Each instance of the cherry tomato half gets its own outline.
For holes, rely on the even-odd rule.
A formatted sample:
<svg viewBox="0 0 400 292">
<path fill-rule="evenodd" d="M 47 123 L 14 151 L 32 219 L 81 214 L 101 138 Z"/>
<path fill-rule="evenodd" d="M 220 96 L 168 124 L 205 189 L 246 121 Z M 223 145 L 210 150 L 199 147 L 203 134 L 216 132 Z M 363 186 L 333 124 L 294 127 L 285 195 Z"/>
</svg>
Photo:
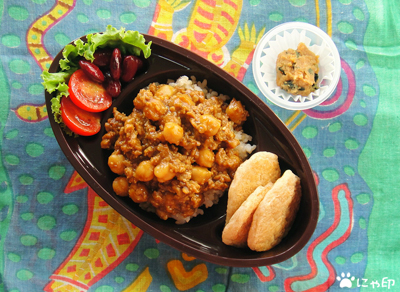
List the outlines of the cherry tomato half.
<svg viewBox="0 0 400 292">
<path fill-rule="evenodd" d="M 69 91 L 70 97 L 72 102 L 80 108 L 90 112 L 98 112 L 103 111 L 109 108 L 112 103 L 112 99 L 111 95 L 107 93 L 106 89 L 102 85 L 91 80 L 85 73 L 82 69 L 79 69 L 71 75 L 69 82 Z"/>
<path fill-rule="evenodd" d="M 79 135 L 84 136 L 90 136 L 95 134 L 99 132 L 101 128 L 101 113 L 89 112 L 82 109 L 77 106 L 73 103 L 69 97 L 62 97 L 61 102 L 61 113 L 62 119 L 64 123 L 70 130 Z"/>
</svg>

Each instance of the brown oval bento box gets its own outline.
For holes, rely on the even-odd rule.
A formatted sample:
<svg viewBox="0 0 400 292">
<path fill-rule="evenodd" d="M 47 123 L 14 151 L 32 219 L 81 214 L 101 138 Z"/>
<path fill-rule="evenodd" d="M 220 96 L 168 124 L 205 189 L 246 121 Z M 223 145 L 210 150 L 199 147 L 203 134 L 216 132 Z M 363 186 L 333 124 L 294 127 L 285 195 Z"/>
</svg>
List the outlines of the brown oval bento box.
<svg viewBox="0 0 400 292">
<path fill-rule="evenodd" d="M 121 95 L 113 101 L 112 107 L 103 114 L 101 131 L 96 135 L 88 137 L 73 137 L 66 135 L 51 114 L 51 94 L 45 94 L 49 119 L 56 138 L 62 150 L 72 165 L 93 190 L 117 211 L 135 225 L 162 242 L 199 259 L 224 266 L 251 267 L 269 265 L 281 262 L 293 256 L 303 248 L 311 237 L 316 227 L 319 211 L 318 193 L 310 165 L 298 142 L 289 130 L 265 103 L 235 78 L 222 69 L 196 54 L 165 40 L 148 35 L 144 35 L 147 42 L 152 41 L 152 54 L 146 61 L 146 71 L 136 76 L 134 80 L 123 89 Z M 101 137 L 105 134 L 104 124 L 112 115 L 112 108 L 117 107 L 119 111 L 129 114 L 133 108 L 133 99 L 141 89 L 153 82 L 165 83 L 170 79 L 176 79 L 183 75 L 194 76 L 200 81 L 207 79 L 207 87 L 241 101 L 245 106 L 250 115 L 244 125 L 244 132 L 253 137 L 252 144 L 256 145 L 255 151 L 267 151 L 277 154 L 282 171 L 290 169 L 301 178 L 302 196 L 299 210 L 294 223 L 288 235 L 274 248 L 265 252 L 255 252 L 248 249 L 241 249 L 226 245 L 222 241 L 221 236 L 225 221 L 227 195 L 222 196 L 218 204 L 204 210 L 204 214 L 191 219 L 188 223 L 181 225 L 175 224 L 175 220 L 161 220 L 157 215 L 143 210 L 129 198 L 115 195 L 111 184 L 116 175 L 108 168 L 108 158 L 111 152 L 100 148 Z M 62 57 L 62 51 L 55 58 L 48 72 L 59 72 L 59 61 Z"/>
</svg>

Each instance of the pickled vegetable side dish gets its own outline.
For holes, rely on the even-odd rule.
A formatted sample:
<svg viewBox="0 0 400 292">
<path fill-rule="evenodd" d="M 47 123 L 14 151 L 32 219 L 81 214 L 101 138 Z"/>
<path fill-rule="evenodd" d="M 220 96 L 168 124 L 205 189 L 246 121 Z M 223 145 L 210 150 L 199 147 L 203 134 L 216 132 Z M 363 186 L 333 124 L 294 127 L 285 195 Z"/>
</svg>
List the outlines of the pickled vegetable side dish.
<svg viewBox="0 0 400 292">
<path fill-rule="evenodd" d="M 277 73 L 276 81 L 277 85 L 289 93 L 295 95 L 307 96 L 318 88 L 317 84 L 319 68 L 318 65 L 318 56 L 311 52 L 304 43 L 300 43 L 296 50 L 289 49 L 279 54 L 276 63 L 276 75 Z"/>
</svg>

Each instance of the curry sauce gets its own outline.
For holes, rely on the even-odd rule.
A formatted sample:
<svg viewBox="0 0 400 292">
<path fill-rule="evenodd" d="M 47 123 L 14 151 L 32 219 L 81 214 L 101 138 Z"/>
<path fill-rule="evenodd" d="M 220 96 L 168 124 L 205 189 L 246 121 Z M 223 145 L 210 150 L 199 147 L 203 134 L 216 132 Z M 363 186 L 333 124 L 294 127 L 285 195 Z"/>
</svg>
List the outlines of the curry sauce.
<svg viewBox="0 0 400 292">
<path fill-rule="evenodd" d="M 236 134 L 242 130 L 242 126 L 249 115 L 240 101 L 232 99 L 228 105 L 221 96 L 210 95 L 198 86 L 177 85 L 179 83 L 163 84 L 152 83 L 146 88 L 141 90 L 133 100 L 134 110 L 128 115 L 120 112 L 114 107 L 112 116 L 105 125 L 106 133 L 102 138 L 101 147 L 105 149 L 114 149 L 108 160 L 109 168 L 118 175 L 113 182 L 113 189 L 118 196 L 129 196 L 135 203 L 140 203 L 141 207 L 154 212 L 162 219 L 175 218 L 184 218 L 196 216 L 200 206 L 206 204 L 210 194 L 215 204 L 219 197 L 229 186 L 236 170 L 243 160 L 237 149 L 241 142 Z"/>
</svg>

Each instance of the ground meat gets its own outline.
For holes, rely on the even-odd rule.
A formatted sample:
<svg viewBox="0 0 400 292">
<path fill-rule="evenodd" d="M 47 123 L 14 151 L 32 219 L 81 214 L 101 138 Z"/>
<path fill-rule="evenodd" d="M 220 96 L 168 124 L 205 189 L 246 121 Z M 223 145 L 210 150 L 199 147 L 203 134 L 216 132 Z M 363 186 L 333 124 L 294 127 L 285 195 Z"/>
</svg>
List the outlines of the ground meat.
<svg viewBox="0 0 400 292">
<path fill-rule="evenodd" d="M 135 202 L 149 207 L 162 219 L 179 216 L 187 217 L 194 215 L 198 208 L 205 203 L 205 192 L 210 191 L 224 191 L 228 188 L 236 170 L 242 161 L 236 148 L 241 143 L 235 136 L 236 131 L 241 131 L 248 114 L 241 102 L 234 99 L 228 104 L 216 96 L 209 96 L 197 86 L 193 87 L 151 83 L 148 88 L 140 90 L 134 101 L 134 109 L 128 116 L 114 108 L 113 113 L 114 117 L 109 119 L 105 126 L 107 133 L 102 137 L 101 148 L 113 150 L 108 162 L 111 170 L 119 175 L 113 183 L 115 194 L 122 196 L 128 196 Z"/>
</svg>

